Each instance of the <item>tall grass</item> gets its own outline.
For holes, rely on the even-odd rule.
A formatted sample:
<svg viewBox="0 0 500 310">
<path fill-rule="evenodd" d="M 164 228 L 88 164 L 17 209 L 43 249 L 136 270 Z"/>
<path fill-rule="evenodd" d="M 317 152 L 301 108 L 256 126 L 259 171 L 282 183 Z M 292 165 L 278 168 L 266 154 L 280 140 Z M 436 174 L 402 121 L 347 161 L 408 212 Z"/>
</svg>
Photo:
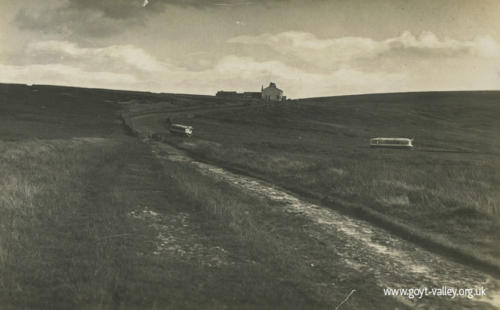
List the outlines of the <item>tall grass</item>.
<svg viewBox="0 0 500 310">
<path fill-rule="evenodd" d="M 252 246 L 248 248 L 254 256 L 258 253 L 265 252 L 274 260 L 288 257 L 285 252 L 287 251 L 287 247 L 279 242 L 271 232 L 274 227 L 268 227 L 265 230 L 258 221 L 259 217 L 264 213 L 270 214 L 272 209 L 268 201 L 249 195 L 232 187 L 228 184 L 224 182 L 216 180 L 202 174 L 191 167 L 181 164 L 170 164 L 165 167 L 165 173 L 171 176 L 174 181 L 179 192 L 183 199 L 190 202 L 206 212 L 207 215 L 216 219 L 229 228 L 240 238 Z M 277 216 L 276 220 L 280 220 Z"/>
<path fill-rule="evenodd" d="M 332 300 L 341 300 L 344 290 L 339 290 L 338 295 L 313 292 L 315 278 L 311 276 L 310 266 L 297 257 L 297 248 L 301 248 L 303 253 L 324 252 L 323 247 L 317 245 L 296 228 L 302 224 L 297 219 L 287 218 L 270 203 L 247 195 L 200 173 L 190 167 L 171 163 L 162 171 L 156 167 L 148 148 L 138 142 L 126 143 L 104 139 L 74 139 L 70 140 L 40 140 L 0 144 L 2 178 L 0 218 L 0 304 L 3 309 L 116 309 L 199 308 L 215 309 L 233 306 L 244 309 L 278 308 L 301 309 L 307 307 L 326 308 Z M 171 254 L 155 255 L 158 235 L 157 222 L 148 223 L 127 214 L 143 210 L 145 205 L 167 218 L 180 212 L 189 214 L 190 221 L 173 228 L 171 237 L 187 248 L 216 245 L 231 254 L 231 264 L 214 267 L 203 264 L 203 257 Z M 339 269 L 333 253 L 327 259 L 333 270 L 361 279 L 357 272 L 346 268 Z M 156 169 L 157 174 L 167 176 L 156 179 L 150 174 Z M 140 185 L 144 187 L 144 192 L 131 191 Z M 367 292 L 374 287 L 367 284 Z"/>
<path fill-rule="evenodd" d="M 500 182 L 497 163 L 491 155 L 449 155 L 444 157 L 440 154 L 426 154 L 393 150 L 363 151 L 333 148 L 328 156 L 320 154 L 296 152 L 273 147 L 273 142 L 267 142 L 266 147 L 254 148 L 240 144 L 226 144 L 195 140 L 190 143 L 181 142 L 177 145 L 197 156 L 230 168 L 236 168 L 269 179 L 290 189 L 295 189 L 302 193 L 308 192 L 316 197 L 342 199 L 350 202 L 359 203 L 381 214 L 427 235 L 433 235 L 438 239 L 472 254 L 500 264 L 500 248 L 496 240 L 500 240 Z"/>
<path fill-rule="evenodd" d="M 109 162 L 120 158 L 118 144 L 109 140 L 93 138 L 89 139 L 55 140 L 39 140 L 0 144 L 0 169 L 2 176 L 0 187 L 0 300 L 1 308 L 58 309 L 96 307 L 117 304 L 122 297 L 122 286 L 129 271 L 130 261 L 136 259 L 135 254 L 125 251 L 136 239 L 128 237 L 133 227 L 125 212 L 113 204 L 118 198 L 111 192 L 103 191 L 110 171 L 106 166 Z"/>
<path fill-rule="evenodd" d="M 330 309 L 332 304 L 337 303 L 345 297 L 344 293 L 353 285 L 359 289 L 359 297 L 350 305 L 353 309 L 369 307 L 374 297 L 369 294 L 377 284 L 366 279 L 358 272 L 344 265 L 336 253 L 327 249 L 305 231 L 310 224 L 306 219 L 284 212 L 279 203 L 251 195 L 226 183 L 203 174 L 187 164 L 167 162 L 163 165 L 165 173 L 170 176 L 181 199 L 204 211 L 206 216 L 219 222 L 229 235 L 242 241 L 247 258 L 254 262 L 261 272 L 265 274 L 265 280 L 258 282 L 243 282 L 256 276 L 246 273 L 253 270 L 240 269 L 239 276 L 242 282 L 239 284 L 246 293 L 246 298 L 250 301 L 260 300 L 259 304 L 272 308 L 301 309 L 305 308 L 318 309 Z M 350 279 L 347 283 L 337 283 L 336 290 L 320 289 L 321 285 L 334 281 L 339 277 L 346 277 Z M 322 269 L 314 270 L 308 260 L 314 258 L 316 264 L 322 265 Z M 392 300 L 383 299 L 376 301 L 389 307 L 394 306 Z M 271 298 L 268 292 L 273 292 Z M 262 303 L 263 297 L 267 300 Z"/>
</svg>

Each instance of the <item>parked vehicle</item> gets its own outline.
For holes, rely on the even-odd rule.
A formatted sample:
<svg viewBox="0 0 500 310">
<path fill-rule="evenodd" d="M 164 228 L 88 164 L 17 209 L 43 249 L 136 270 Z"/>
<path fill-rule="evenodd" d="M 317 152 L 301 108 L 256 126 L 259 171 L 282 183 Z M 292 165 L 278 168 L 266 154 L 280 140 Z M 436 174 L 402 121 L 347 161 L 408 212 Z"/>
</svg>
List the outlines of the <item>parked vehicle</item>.
<svg viewBox="0 0 500 310">
<path fill-rule="evenodd" d="M 152 139 L 156 141 L 163 141 L 164 139 L 163 134 L 161 133 L 153 133 L 151 136 Z"/>
<path fill-rule="evenodd" d="M 176 134 L 183 135 L 189 137 L 191 137 L 193 133 L 193 128 L 194 127 L 185 125 L 177 124 L 171 124 L 169 129 L 171 133 Z"/>
<path fill-rule="evenodd" d="M 374 138 L 370 139 L 370 147 L 377 148 L 377 147 L 384 148 L 397 148 L 410 149 L 410 150 L 414 148 L 413 143 L 413 139 L 411 138 L 387 138 L 377 137 L 379 138 Z"/>
</svg>

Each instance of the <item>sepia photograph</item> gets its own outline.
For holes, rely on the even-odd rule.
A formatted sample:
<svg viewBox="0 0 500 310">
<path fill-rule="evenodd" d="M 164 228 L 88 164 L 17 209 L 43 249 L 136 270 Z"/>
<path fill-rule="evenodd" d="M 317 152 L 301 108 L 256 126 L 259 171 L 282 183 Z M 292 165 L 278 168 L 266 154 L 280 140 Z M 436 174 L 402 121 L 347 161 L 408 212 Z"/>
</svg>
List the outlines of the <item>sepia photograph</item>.
<svg viewBox="0 0 500 310">
<path fill-rule="evenodd" d="M 500 0 L 0 0 L 0 310 L 239 310 L 500 309 Z"/>
</svg>

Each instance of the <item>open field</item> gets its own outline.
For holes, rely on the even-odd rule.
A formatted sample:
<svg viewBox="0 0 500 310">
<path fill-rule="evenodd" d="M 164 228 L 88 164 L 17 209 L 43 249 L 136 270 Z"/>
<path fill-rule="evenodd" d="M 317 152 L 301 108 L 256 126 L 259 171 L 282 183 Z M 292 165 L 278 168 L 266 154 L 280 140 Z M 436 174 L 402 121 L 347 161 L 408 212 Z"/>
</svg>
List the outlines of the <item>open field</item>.
<svg viewBox="0 0 500 310">
<path fill-rule="evenodd" d="M 500 154 L 499 126 L 500 106 L 500 94 L 493 92 L 465 93 L 422 93 L 352 96 L 303 100 L 284 105 L 273 105 L 241 111 L 206 113 L 184 121 L 195 127 L 195 138 L 188 141 L 171 139 L 175 144 L 201 159 L 261 177 L 349 212 L 347 205 L 357 205 L 355 213 L 367 212 L 380 219 L 403 225 L 415 234 L 500 266 Z M 414 137 L 416 147 L 415 151 L 374 149 L 367 148 L 369 138 L 379 136 Z"/>
<path fill-rule="evenodd" d="M 263 253 L 273 253 L 280 262 L 276 267 L 285 265 L 295 276 L 290 279 L 298 279 L 297 286 L 311 285 L 317 293 L 322 292 L 331 298 L 331 304 L 336 304 L 338 291 L 356 290 L 356 298 L 349 303 L 369 300 L 382 296 L 383 287 L 438 287 L 444 284 L 454 287 L 484 287 L 488 292 L 485 298 L 464 299 L 460 298 L 452 299 L 427 296 L 420 300 L 396 299 L 407 306 L 428 309 L 440 308 L 459 309 L 494 309 L 499 306 L 498 294 L 499 284 L 494 278 L 469 266 L 453 262 L 431 252 L 425 250 L 363 220 L 356 219 L 331 209 L 310 202 L 267 182 L 196 160 L 184 152 L 163 143 L 153 143 L 155 152 L 160 159 L 171 161 L 183 166 L 194 168 L 198 173 L 185 173 L 179 178 L 193 196 L 209 200 L 203 204 L 214 210 L 220 210 L 214 213 L 223 219 L 233 219 L 233 227 L 237 227 L 253 240 L 255 236 L 260 249 L 266 249 L 268 244 L 273 244 Z M 229 203 L 242 191 L 259 199 L 247 207 L 237 203 Z M 389 309 L 385 299 L 370 301 L 368 307 L 363 302 L 354 308 L 371 308 L 375 305 Z M 361 272 L 363 283 L 354 281 L 357 273 L 352 271 Z M 192 185 L 207 184 L 217 185 L 205 189 Z M 251 221 L 245 220 L 250 216 L 257 220 Z M 230 192 L 229 199 L 223 197 Z"/>
<path fill-rule="evenodd" d="M 2 309 L 220 309 L 227 308 L 250 309 L 329 309 L 344 298 L 353 287 L 364 288 L 344 309 L 365 308 L 374 303 L 393 308 L 406 308 L 399 301 L 381 296 L 379 286 L 356 270 L 336 260 L 334 251 L 324 252 L 323 246 L 300 231 L 302 220 L 282 213 L 279 205 L 226 186 L 182 164 L 161 160 L 154 156 L 150 146 L 126 134 L 119 117 L 120 107 L 128 97 L 94 90 L 42 87 L 37 91 L 25 86 L 2 86 L 1 118 L 10 120 L 0 128 L 0 169 L 2 176 L 0 188 L 0 304 Z M 312 268 L 309 261 L 318 261 L 319 256 L 324 264 L 321 269 Z M 132 100 L 152 102 L 146 97 Z"/>
<path fill-rule="evenodd" d="M 111 184 L 113 173 L 117 173 L 126 160 L 115 160 L 126 145 L 103 138 L 77 138 L 65 140 L 37 140 L 18 142 L 3 142 L 0 147 L 2 151 L 1 215 L 0 262 L 1 281 L 0 303 L 4 309 L 64 309 L 94 304 L 109 305 L 119 298 L 121 287 L 129 285 L 126 278 L 138 272 L 133 267 L 141 260 L 139 251 L 145 251 L 152 246 L 144 241 L 154 236 L 146 227 L 139 227 L 126 217 L 125 210 L 133 206 L 122 206 L 113 202 L 125 199 Z"/>
<path fill-rule="evenodd" d="M 341 223 L 316 225 L 317 218 L 300 215 L 305 212 L 326 222 L 331 215 L 323 206 L 330 206 L 363 218 L 364 212 L 384 216 L 385 220 L 410 227 L 415 234 L 455 247 L 496 264 L 498 260 L 499 192 L 497 121 L 499 107 L 496 93 L 468 94 L 409 94 L 313 99 L 279 106 L 205 96 L 144 93 L 46 86 L 0 85 L 0 174 L 0 304 L 3 309 L 200 309 L 306 309 L 333 309 L 355 288 L 356 292 L 341 309 L 403 308 L 427 305 L 446 307 L 453 304 L 442 298 L 429 299 L 424 305 L 412 300 L 383 296 L 382 289 L 391 284 L 439 286 L 449 279 L 449 285 L 487 285 L 492 291 L 499 288 L 485 275 L 437 258 L 440 264 L 401 273 L 405 261 L 383 250 L 390 246 L 422 264 L 437 257 L 391 237 L 386 232 L 342 218 Z M 164 134 L 168 143 L 185 150 L 190 156 L 264 179 L 321 202 L 321 206 L 295 213 L 287 211 L 287 198 L 263 196 L 258 188 L 253 192 L 230 179 L 220 178 L 195 165 L 170 158 L 176 151 L 166 144 L 148 141 L 147 134 L 165 131 L 164 122 L 166 116 L 195 126 L 195 136 L 189 140 Z M 366 140 L 372 136 L 397 135 L 415 137 L 416 151 L 369 150 Z M 137 117 L 131 119 L 143 141 L 131 136 L 122 123 L 122 112 L 127 110 Z M 492 308 L 493 301 L 455 300 L 453 306 Z M 361 231 L 352 235 L 344 225 Z"/>
<path fill-rule="evenodd" d="M 289 224 L 294 219 L 286 220 L 267 203 L 221 185 L 182 165 L 166 162 L 162 168 L 143 144 L 132 141 L 113 141 L 97 138 L 77 138 L 69 140 L 42 140 L 2 144 L 2 172 L 5 177 L 2 182 L 1 251 L 0 270 L 2 274 L 0 301 L 2 308 L 59 309 L 144 309 L 168 307 L 190 309 L 197 308 L 218 309 L 230 306 L 242 309 L 302 309 L 306 308 L 327 309 L 332 302 L 341 299 L 352 285 L 366 288 L 351 305 L 352 309 L 365 308 L 369 302 L 397 305 L 395 301 L 367 295 L 376 285 L 362 280 L 362 275 L 355 270 L 338 266 L 340 260 L 332 260 L 333 270 L 350 281 L 337 289 L 336 294 L 327 294 L 316 286 L 317 277 L 329 281 L 333 275 L 319 272 L 314 276 L 309 266 L 289 253 L 320 253 L 324 249 L 312 240 L 308 241 Z"/>
</svg>

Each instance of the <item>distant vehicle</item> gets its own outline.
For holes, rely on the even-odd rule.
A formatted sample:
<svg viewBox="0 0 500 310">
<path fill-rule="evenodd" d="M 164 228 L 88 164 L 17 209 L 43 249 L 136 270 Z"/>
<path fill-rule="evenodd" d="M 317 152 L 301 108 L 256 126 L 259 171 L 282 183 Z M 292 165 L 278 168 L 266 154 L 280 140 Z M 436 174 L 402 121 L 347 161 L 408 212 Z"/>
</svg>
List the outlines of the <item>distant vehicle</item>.
<svg viewBox="0 0 500 310">
<path fill-rule="evenodd" d="M 185 125 L 177 124 L 171 124 L 169 129 L 171 133 L 176 134 L 183 135 L 189 137 L 191 137 L 193 133 L 193 128 L 194 127 Z"/>
<path fill-rule="evenodd" d="M 392 148 L 413 149 L 413 139 L 409 138 L 387 138 L 377 137 L 379 138 L 374 138 L 370 139 L 370 147 L 375 148 L 379 147 L 382 148 Z"/>
<path fill-rule="evenodd" d="M 163 141 L 163 135 L 160 133 L 153 133 L 151 136 L 152 139 L 158 141 Z"/>
</svg>

